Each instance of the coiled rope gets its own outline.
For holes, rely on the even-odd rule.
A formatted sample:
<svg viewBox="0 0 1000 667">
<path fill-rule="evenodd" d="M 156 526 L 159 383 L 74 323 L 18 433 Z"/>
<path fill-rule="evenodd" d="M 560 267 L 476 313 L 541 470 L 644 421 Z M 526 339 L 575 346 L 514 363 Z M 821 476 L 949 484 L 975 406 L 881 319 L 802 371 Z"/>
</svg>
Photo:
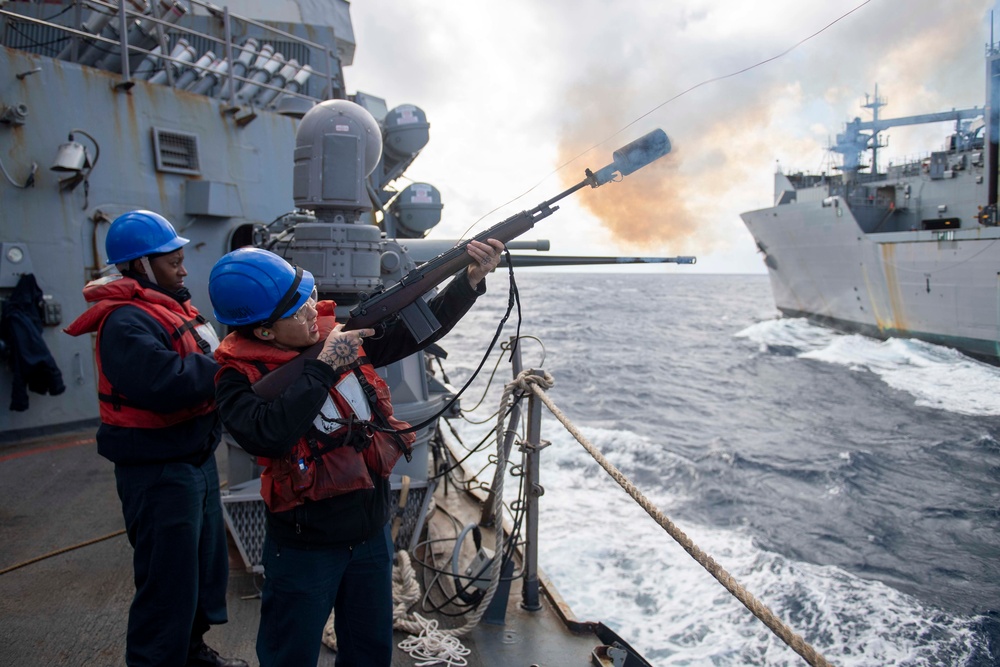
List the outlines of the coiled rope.
<svg viewBox="0 0 1000 667">
<path fill-rule="evenodd" d="M 709 555 L 694 544 L 691 539 L 657 508 L 612 464 L 590 443 L 548 397 L 544 390 L 554 384 L 549 373 L 544 373 L 544 379 L 532 374 L 537 371 L 525 370 L 505 390 L 506 397 L 513 387 L 525 392 L 532 391 L 567 430 L 630 496 L 676 541 L 699 563 L 778 637 L 814 667 L 830 667 L 830 663 L 818 652 L 772 613 L 770 609 L 744 588 Z M 501 470 L 501 461 L 497 465 Z"/>
<path fill-rule="evenodd" d="M 417 667 L 427 667 L 431 665 L 444 664 L 450 667 L 464 667 L 468 665 L 466 657 L 471 651 L 462 644 L 457 637 L 450 635 L 445 631 L 438 630 L 438 622 L 432 619 L 428 620 L 413 612 L 413 619 L 422 626 L 421 632 L 400 642 L 398 646 L 413 658 L 422 661 L 415 663 Z"/>
<path fill-rule="evenodd" d="M 407 610 L 420 598 L 420 588 L 407 551 L 401 550 L 396 553 L 396 561 L 392 570 L 393 628 L 409 632 L 413 635 L 397 645 L 417 661 L 416 667 L 425 667 L 440 664 L 450 667 L 466 667 L 468 663 L 465 657 L 471 652 L 455 637 L 438 629 L 437 620 L 428 620 L 416 613 L 408 614 Z M 324 628 L 322 640 L 324 645 L 336 652 L 337 648 L 333 611 Z"/>
<path fill-rule="evenodd" d="M 429 658 L 430 662 L 418 663 L 422 665 L 435 664 L 435 660 L 451 665 L 465 665 L 463 656 L 469 652 L 457 639 L 475 628 L 489 607 L 500 582 L 504 532 L 502 526 L 503 489 L 506 466 L 506 454 L 504 446 L 504 416 L 508 414 L 515 392 L 524 393 L 526 386 L 534 382 L 547 382 L 546 386 L 552 386 L 551 376 L 539 377 L 522 373 L 523 379 L 519 385 L 516 381 L 506 385 L 501 400 L 495 429 L 497 446 L 497 460 L 491 489 L 493 493 L 493 514 L 496 538 L 494 552 L 497 556 L 493 560 L 489 585 L 483 598 L 465 624 L 457 628 L 439 630 L 436 621 L 429 621 L 414 613 L 408 616 L 394 614 L 394 628 L 410 632 L 414 636 L 400 643 L 399 647 L 415 658 Z M 396 607 L 404 612 L 412 603 L 397 603 Z M 400 566 L 400 577 L 407 576 Z M 460 662 L 447 662 L 452 659 L 462 660 Z M 405 566 L 409 567 L 408 555 Z"/>
</svg>

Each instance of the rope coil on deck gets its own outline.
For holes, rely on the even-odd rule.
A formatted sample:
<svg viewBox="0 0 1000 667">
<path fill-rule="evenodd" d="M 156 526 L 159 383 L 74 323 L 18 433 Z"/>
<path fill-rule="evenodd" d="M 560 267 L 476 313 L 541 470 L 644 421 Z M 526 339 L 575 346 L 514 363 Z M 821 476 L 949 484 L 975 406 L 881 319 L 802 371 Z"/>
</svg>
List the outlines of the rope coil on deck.
<svg viewBox="0 0 1000 667">
<path fill-rule="evenodd" d="M 476 627 L 489 607 L 498 588 L 501 576 L 501 559 L 499 555 L 503 553 L 503 534 L 502 525 L 503 489 L 506 466 L 506 454 L 504 450 L 504 417 L 508 414 L 516 392 L 526 393 L 529 385 L 544 385 L 547 389 L 555 383 L 547 373 L 541 376 L 522 373 L 517 380 L 506 385 L 501 400 L 495 429 L 497 446 L 497 460 L 491 489 L 494 493 L 493 512 L 496 539 L 494 552 L 498 557 L 494 558 L 489 585 L 482 599 L 464 625 L 453 629 L 438 629 L 436 621 L 425 619 L 415 613 L 405 617 L 405 612 L 411 603 L 400 601 L 394 609 L 394 628 L 410 632 L 414 636 L 400 643 L 399 647 L 416 659 L 431 658 L 424 665 L 436 664 L 434 660 L 457 666 L 465 664 L 462 656 L 469 652 L 456 638 L 466 634 Z M 396 569 L 394 569 L 394 600 L 396 597 Z M 464 662 L 450 662 L 453 655 Z M 407 576 L 401 564 L 400 577 Z M 409 566 L 408 555 L 405 564 Z"/>
<path fill-rule="evenodd" d="M 814 667 L 830 667 L 830 663 L 818 652 L 772 613 L 770 609 L 744 588 L 720 565 L 709 555 L 703 551 L 665 515 L 657 508 L 612 464 L 588 441 L 551 400 L 546 394 L 538 377 L 530 374 L 536 371 L 524 370 L 508 387 L 505 397 L 512 386 L 534 393 L 567 430 L 609 474 L 671 537 L 774 633 L 779 638 Z M 552 386 L 551 377 L 546 373 L 547 388 Z"/>
<path fill-rule="evenodd" d="M 415 612 L 407 617 L 407 609 L 420 598 L 420 587 L 411 564 L 408 552 L 402 550 L 396 553 L 397 562 L 393 569 L 393 578 L 392 585 L 394 606 L 393 610 L 394 628 L 404 630 L 414 635 L 400 642 L 398 647 L 420 662 L 415 663 L 417 667 L 427 667 L 431 665 L 443 664 L 449 667 L 464 667 L 468 664 L 465 656 L 471 652 L 456 637 L 438 629 L 437 621 L 426 619 Z"/>
</svg>

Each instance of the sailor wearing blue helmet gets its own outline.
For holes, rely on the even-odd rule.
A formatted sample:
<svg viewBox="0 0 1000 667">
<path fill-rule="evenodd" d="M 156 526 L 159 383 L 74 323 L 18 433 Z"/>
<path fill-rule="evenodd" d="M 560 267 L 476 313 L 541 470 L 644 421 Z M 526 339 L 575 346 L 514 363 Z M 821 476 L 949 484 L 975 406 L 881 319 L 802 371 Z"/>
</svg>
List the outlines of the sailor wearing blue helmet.
<svg viewBox="0 0 1000 667">
<path fill-rule="evenodd" d="M 150 665 L 182 667 L 247 667 L 246 661 L 223 658 L 202 640 L 210 626 L 227 622 L 228 554 L 214 453 L 222 430 L 214 403 L 214 376 L 218 369 L 212 354 L 219 341 L 211 325 L 190 302 L 190 294 L 185 286 L 184 246 L 188 243 L 163 216 L 151 211 L 135 210 L 117 217 L 108 229 L 105 245 L 108 262 L 121 272 L 85 285 L 83 294 L 90 307 L 65 330 L 72 335 L 96 333 L 100 424 L 96 437 L 99 453 L 113 462 L 128 538 L 134 549 L 133 565 L 136 590 L 129 613 L 124 662 L 131 667 Z"/>
<path fill-rule="evenodd" d="M 262 464 L 261 492 L 266 508 L 267 528 L 262 557 L 265 575 L 256 651 L 261 667 L 299 667 L 317 663 L 324 626 L 333 609 L 339 665 L 390 666 L 393 657 L 391 571 L 393 547 L 389 531 L 391 470 L 400 456 L 407 454 L 414 437 L 406 423 L 394 418 L 388 387 L 375 369 L 413 354 L 446 335 L 485 290 L 485 276 L 499 264 L 502 242 L 469 242 L 470 266 L 427 303 L 443 327 L 420 344 L 401 323 L 388 324 L 376 339 L 372 328 L 345 332 L 335 316 L 335 302 L 317 298 L 313 276 L 265 249 L 246 248 L 234 251 L 221 258 L 211 272 L 209 291 L 217 320 L 236 329 L 223 340 L 215 355 L 222 368 L 217 377 L 216 399 L 222 421 L 235 441 Z M 325 341 L 317 358 L 303 361 L 301 373 L 275 397 L 265 398 L 254 392 L 253 383 L 321 341 Z"/>
</svg>

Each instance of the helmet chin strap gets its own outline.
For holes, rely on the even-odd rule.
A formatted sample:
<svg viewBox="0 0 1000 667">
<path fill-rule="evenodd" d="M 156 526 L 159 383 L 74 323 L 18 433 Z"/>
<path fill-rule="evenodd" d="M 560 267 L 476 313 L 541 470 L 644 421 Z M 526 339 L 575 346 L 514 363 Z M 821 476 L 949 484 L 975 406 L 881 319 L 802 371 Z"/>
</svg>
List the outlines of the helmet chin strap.
<svg viewBox="0 0 1000 667">
<path fill-rule="evenodd" d="M 138 259 L 145 272 L 146 277 L 149 281 L 158 286 L 158 284 L 147 256 L 143 256 Z"/>
</svg>

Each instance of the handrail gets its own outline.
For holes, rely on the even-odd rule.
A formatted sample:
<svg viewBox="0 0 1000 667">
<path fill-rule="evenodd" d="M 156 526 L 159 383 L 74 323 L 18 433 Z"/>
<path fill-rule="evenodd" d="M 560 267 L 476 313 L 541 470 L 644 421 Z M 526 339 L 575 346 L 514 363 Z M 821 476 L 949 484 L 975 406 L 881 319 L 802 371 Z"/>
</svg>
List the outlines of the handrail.
<svg viewBox="0 0 1000 667">
<path fill-rule="evenodd" d="M 332 58 L 333 60 L 332 50 L 327 45 L 319 44 L 249 18 L 238 16 L 234 17 L 245 23 L 279 35 L 291 40 L 314 48 L 323 52 L 327 58 L 325 76 L 326 74 L 328 90 L 333 90 Z M 210 3 L 199 0 L 188 0 L 191 4 L 205 8 L 208 12 L 218 18 L 223 14 L 231 20 L 234 15 L 230 14 L 227 6 L 221 8 Z M 231 34 L 227 29 L 225 42 L 229 43 Z"/>
<path fill-rule="evenodd" d="M 223 19 L 224 36 L 220 37 L 177 23 L 167 21 L 152 14 L 136 11 L 124 0 L 120 4 L 103 0 L 74 0 L 75 7 L 90 6 L 93 12 L 98 7 L 115 14 L 120 22 L 118 40 L 99 34 L 94 34 L 75 27 L 5 9 L 0 6 L 0 17 L 55 29 L 74 39 L 86 40 L 88 44 L 102 44 L 120 49 L 119 54 L 152 56 L 164 63 L 172 63 L 204 73 L 212 70 L 211 64 L 203 65 L 174 58 L 168 53 L 156 53 L 152 50 L 128 42 L 129 28 L 140 20 L 146 25 L 155 26 L 158 32 L 167 29 L 174 33 L 198 38 L 219 46 L 225 54 L 224 60 L 230 64 L 225 76 L 229 90 L 228 99 L 234 102 L 237 84 L 253 83 L 260 89 L 312 101 L 320 101 L 320 98 L 293 90 L 285 86 L 279 87 L 267 82 L 253 81 L 250 77 L 237 75 L 233 70 L 236 52 L 244 53 L 250 50 L 233 42 L 231 20 L 254 26 L 269 34 L 262 39 L 282 39 L 322 53 L 325 61 L 321 69 L 316 67 L 317 63 L 302 63 L 300 67 L 325 79 L 328 92 L 340 83 L 334 71 L 339 58 L 331 47 L 296 35 L 253 19 L 229 13 L 228 8 L 197 0 L 187 0 L 190 4 L 205 9 L 210 16 Z M 127 57 L 121 57 L 122 84 L 129 84 L 132 78 Z"/>
<path fill-rule="evenodd" d="M 39 19 L 5 9 L 0 4 L 0 16 L 6 16 L 19 21 L 24 21 L 35 24 L 51 27 L 88 39 L 98 38 L 103 41 L 113 44 L 117 44 L 118 42 L 105 38 L 64 25 L 51 22 L 44 19 Z"/>
</svg>

